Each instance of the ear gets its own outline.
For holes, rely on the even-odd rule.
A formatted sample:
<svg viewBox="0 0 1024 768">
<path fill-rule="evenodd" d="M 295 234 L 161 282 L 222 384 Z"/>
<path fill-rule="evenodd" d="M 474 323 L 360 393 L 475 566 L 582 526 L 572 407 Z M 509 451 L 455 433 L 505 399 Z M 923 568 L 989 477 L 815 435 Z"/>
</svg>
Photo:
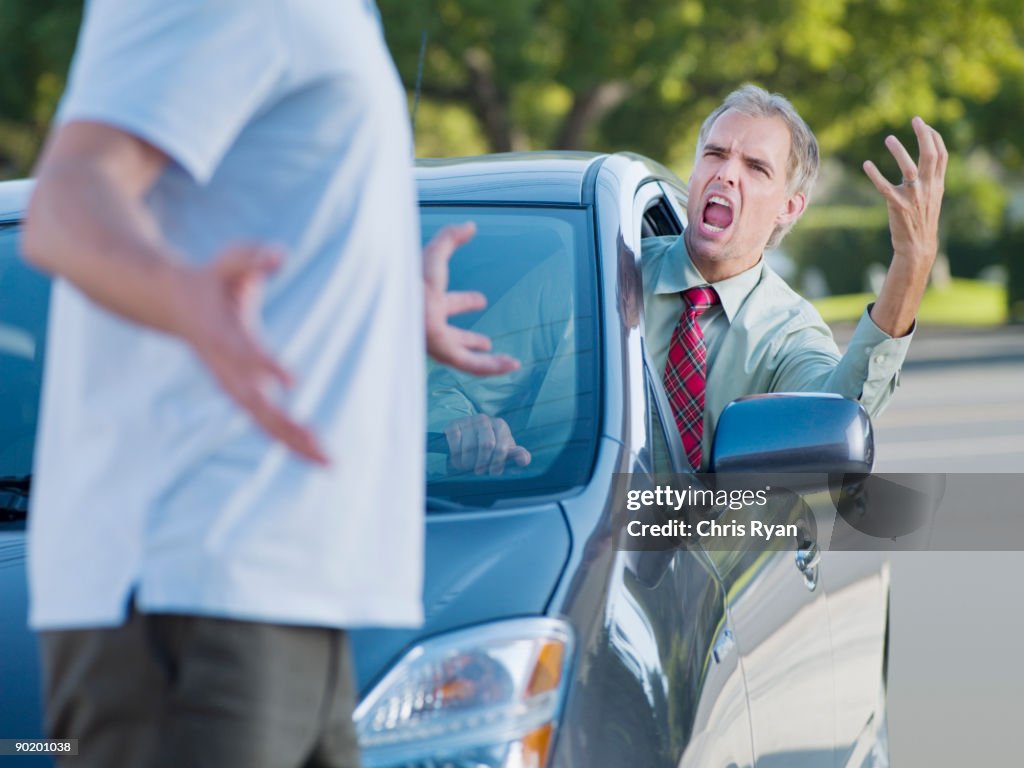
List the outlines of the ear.
<svg viewBox="0 0 1024 768">
<path fill-rule="evenodd" d="M 804 194 L 800 193 L 796 193 L 787 200 L 782 210 L 776 220 L 776 225 L 787 225 L 793 223 L 801 216 L 805 209 L 806 205 L 806 199 Z"/>
</svg>

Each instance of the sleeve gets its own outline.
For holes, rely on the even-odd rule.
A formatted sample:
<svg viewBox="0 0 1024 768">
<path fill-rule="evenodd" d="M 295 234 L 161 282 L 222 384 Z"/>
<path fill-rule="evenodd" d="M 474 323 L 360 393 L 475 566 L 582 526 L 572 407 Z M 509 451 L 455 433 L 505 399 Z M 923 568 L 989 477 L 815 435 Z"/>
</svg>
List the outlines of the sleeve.
<svg viewBox="0 0 1024 768">
<path fill-rule="evenodd" d="M 285 70 L 285 48 L 274 18 L 274 7 L 265 0 L 173 0 L 134 0 L 128 4 L 111 0 L 93 0 L 87 8 L 68 84 L 57 117 L 59 122 L 86 120 L 105 123 L 134 134 L 159 148 L 201 184 L 207 182 L 240 132 L 273 93 Z"/>
<path fill-rule="evenodd" d="M 860 320 L 845 354 L 840 356 L 830 331 L 820 316 L 814 322 L 787 336 L 782 361 L 776 369 L 770 390 L 774 392 L 832 392 L 859 401 L 871 417 L 876 417 L 884 410 L 898 386 L 899 373 L 906 356 L 914 331 L 904 337 L 893 338 L 880 329 L 871 318 L 869 305 Z"/>
</svg>

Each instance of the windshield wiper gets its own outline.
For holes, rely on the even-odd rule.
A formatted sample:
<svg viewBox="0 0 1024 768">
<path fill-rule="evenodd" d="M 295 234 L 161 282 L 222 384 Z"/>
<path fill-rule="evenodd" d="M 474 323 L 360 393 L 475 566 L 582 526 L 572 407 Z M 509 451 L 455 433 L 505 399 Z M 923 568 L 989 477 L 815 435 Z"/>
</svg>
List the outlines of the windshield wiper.
<svg viewBox="0 0 1024 768">
<path fill-rule="evenodd" d="M 31 475 L 0 477 L 0 522 L 8 522 L 25 520 L 28 512 L 28 501 L 31 489 Z"/>
<path fill-rule="evenodd" d="M 23 476 L 12 476 L 0 477 L 0 492 L 6 491 L 11 492 L 20 492 L 27 496 L 31 490 L 32 475 L 28 474 Z"/>
<path fill-rule="evenodd" d="M 472 508 L 467 505 L 446 498 L 428 495 L 426 498 L 426 509 L 429 511 L 451 511 L 462 510 Z"/>
</svg>

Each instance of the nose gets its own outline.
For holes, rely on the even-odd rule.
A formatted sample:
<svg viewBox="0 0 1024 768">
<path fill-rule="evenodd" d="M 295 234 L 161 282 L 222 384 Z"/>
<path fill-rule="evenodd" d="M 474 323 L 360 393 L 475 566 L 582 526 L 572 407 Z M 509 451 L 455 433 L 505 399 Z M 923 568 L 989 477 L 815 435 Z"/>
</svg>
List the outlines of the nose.
<svg viewBox="0 0 1024 768">
<path fill-rule="evenodd" d="M 716 180 L 730 187 L 735 186 L 739 178 L 740 160 L 734 153 L 724 158 L 723 158 L 717 170 L 716 176 Z"/>
</svg>

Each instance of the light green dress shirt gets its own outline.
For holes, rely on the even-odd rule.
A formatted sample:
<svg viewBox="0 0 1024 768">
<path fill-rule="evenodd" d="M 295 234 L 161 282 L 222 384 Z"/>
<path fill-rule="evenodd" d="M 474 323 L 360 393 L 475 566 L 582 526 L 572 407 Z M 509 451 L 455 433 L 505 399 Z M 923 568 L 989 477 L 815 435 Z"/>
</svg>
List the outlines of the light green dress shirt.
<svg viewBox="0 0 1024 768">
<path fill-rule="evenodd" d="M 859 401 L 873 418 L 882 411 L 894 392 L 913 333 L 895 339 L 877 327 L 869 315 L 870 305 L 861 317 L 845 355 L 841 355 L 830 330 L 815 308 L 787 285 L 763 260 L 737 276 L 712 284 L 722 302 L 706 311 L 698 319 L 707 347 L 707 362 L 703 455 L 708 458 L 718 417 L 730 401 L 745 395 L 778 392 L 830 392 Z M 647 347 L 657 371 L 663 375 L 671 338 L 684 307 L 681 291 L 708 284 L 687 256 L 684 237 L 670 236 L 644 239 L 641 247 Z"/>
</svg>

